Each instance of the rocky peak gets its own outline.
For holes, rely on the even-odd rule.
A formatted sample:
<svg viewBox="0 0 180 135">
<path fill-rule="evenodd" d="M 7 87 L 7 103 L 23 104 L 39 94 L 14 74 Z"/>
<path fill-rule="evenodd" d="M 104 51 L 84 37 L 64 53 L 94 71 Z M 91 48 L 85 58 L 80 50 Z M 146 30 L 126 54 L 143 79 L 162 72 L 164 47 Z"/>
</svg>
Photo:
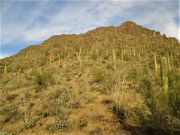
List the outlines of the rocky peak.
<svg viewBox="0 0 180 135">
<path fill-rule="evenodd" d="M 123 23 L 119 26 L 122 28 L 133 28 L 138 26 L 135 22 L 129 21 L 127 21 Z"/>
</svg>

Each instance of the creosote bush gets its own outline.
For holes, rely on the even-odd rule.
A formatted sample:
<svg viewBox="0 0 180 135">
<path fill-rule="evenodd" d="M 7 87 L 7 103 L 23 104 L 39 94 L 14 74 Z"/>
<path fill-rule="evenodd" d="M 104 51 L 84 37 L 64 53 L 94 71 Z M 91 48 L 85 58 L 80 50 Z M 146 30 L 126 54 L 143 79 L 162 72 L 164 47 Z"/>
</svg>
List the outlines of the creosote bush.
<svg viewBox="0 0 180 135">
<path fill-rule="evenodd" d="M 52 73 L 51 72 L 44 69 L 40 70 L 37 70 L 33 72 L 33 78 L 32 78 L 35 84 L 39 86 L 46 86 L 53 81 L 52 77 Z"/>
</svg>

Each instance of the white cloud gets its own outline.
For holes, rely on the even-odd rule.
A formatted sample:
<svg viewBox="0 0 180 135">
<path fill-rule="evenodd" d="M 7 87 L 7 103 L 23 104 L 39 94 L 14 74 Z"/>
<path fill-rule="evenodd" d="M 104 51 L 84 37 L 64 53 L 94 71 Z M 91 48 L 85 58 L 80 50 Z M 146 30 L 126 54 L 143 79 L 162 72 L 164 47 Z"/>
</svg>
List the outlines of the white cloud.
<svg viewBox="0 0 180 135">
<path fill-rule="evenodd" d="M 131 13 L 128 17 L 130 9 L 136 9 L 136 7 L 141 5 L 143 6 L 153 6 L 156 4 L 148 5 L 148 2 L 157 1 L 162 1 L 162 3 L 169 0 L 124 0 L 103 0 L 105 1 L 95 0 L 86 1 L 80 0 L 73 0 L 78 2 L 73 3 L 69 0 L 67 4 L 61 3 L 61 1 L 58 3 L 61 7 L 58 9 L 53 9 L 53 5 L 50 11 L 45 11 L 50 7 L 53 2 L 50 2 L 45 0 L 41 0 L 42 2 L 37 5 L 33 5 L 30 14 L 29 12 L 23 21 L 19 21 L 16 18 L 15 21 L 7 21 L 9 22 L 4 21 L 2 25 L 3 28 L 2 33 L 3 43 L 11 43 L 14 41 L 19 40 L 27 42 L 38 42 L 43 40 L 51 36 L 56 34 L 71 33 L 82 33 L 87 31 L 96 27 L 107 25 L 111 25 L 111 20 L 119 21 L 121 24 L 124 18 L 128 18 L 128 20 L 133 20 L 137 22 L 142 25 L 148 26 L 149 24 L 153 24 L 158 27 L 152 27 L 170 36 L 174 36 L 180 39 L 178 36 L 178 24 L 173 19 L 177 16 L 171 10 L 167 10 L 168 5 L 163 6 L 159 4 L 154 10 L 148 11 L 142 11 L 141 16 L 137 16 L 133 17 L 135 13 Z M 26 10 L 26 7 L 20 6 L 16 9 L 11 11 L 14 6 L 13 4 L 9 5 L 5 7 L 2 14 L 10 16 L 9 18 L 18 17 L 19 12 L 22 12 Z M 46 19 L 45 23 L 41 21 L 36 21 L 44 15 Z M 57 10 L 53 13 L 49 13 L 52 10 Z M 2 15 L 2 19 L 6 19 L 6 17 Z M 56 3 L 58 1 L 52 0 Z M 64 4 L 64 6 L 60 5 Z"/>
<path fill-rule="evenodd" d="M 177 12 L 175 8 L 175 12 L 170 11 L 164 7 L 159 8 L 161 9 L 157 9 L 152 12 L 146 13 L 145 16 L 143 16 L 144 19 L 139 18 L 139 23 L 145 24 L 147 27 L 149 24 L 153 24 L 155 25 L 151 28 L 155 28 L 154 29 L 159 31 L 167 35 L 167 36 L 174 37 L 175 37 L 180 40 L 180 38 L 178 32 L 178 26 L 179 28 L 177 21 L 176 23 L 175 19 L 177 16 Z"/>
<path fill-rule="evenodd" d="M 27 30 L 24 36 L 25 41 L 26 40 L 34 40 L 46 38 L 50 36 L 50 35 L 68 33 L 81 33 L 93 28 L 100 26 L 107 25 L 110 20 L 117 15 L 121 14 L 125 11 L 122 11 L 131 7 L 136 3 L 131 0 L 125 4 L 123 3 L 125 2 L 114 2 L 110 1 L 98 3 L 94 2 L 90 2 L 90 3 L 84 5 L 84 3 L 79 3 L 74 5 L 70 5 L 66 6 L 62 11 L 62 9 L 52 16 L 47 24 L 43 25 L 38 25 L 34 28 L 30 30 Z"/>
<path fill-rule="evenodd" d="M 41 3 L 36 5 L 33 5 L 32 10 L 33 11 L 26 11 L 30 9 L 26 9 L 23 4 L 27 4 L 25 5 L 28 6 L 29 2 L 25 1 L 22 0 L 23 3 L 17 3 L 15 2 L 20 2 L 22 1 L 10 0 L 8 1 L 3 1 L 2 3 L 1 16 L 2 20 L 1 23 L 2 31 L 1 29 L 2 39 L 2 44 L 5 44 L 10 43 L 16 40 L 23 40 L 21 39 L 26 32 L 32 24 L 39 16 L 43 15 L 44 12 L 48 6 L 49 2 L 47 1 Z M 15 5 L 17 4 L 18 6 Z"/>
</svg>

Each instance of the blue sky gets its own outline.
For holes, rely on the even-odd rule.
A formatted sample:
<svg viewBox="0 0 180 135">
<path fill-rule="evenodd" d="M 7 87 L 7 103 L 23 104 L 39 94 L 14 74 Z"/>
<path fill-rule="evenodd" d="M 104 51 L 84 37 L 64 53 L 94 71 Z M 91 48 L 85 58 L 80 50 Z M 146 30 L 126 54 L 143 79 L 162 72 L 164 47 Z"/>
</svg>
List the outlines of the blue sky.
<svg viewBox="0 0 180 135">
<path fill-rule="evenodd" d="M 154 29 L 166 34 L 168 36 L 172 36 L 180 39 L 180 33 L 178 34 L 180 30 L 179 14 L 180 12 L 178 0 L 63 0 L 65 1 L 59 0 L 0 0 L 0 40 L 0 58 L 4 57 L 9 56 L 16 53 L 29 45 L 35 44 L 39 43 L 53 35 L 68 34 L 73 33 L 77 34 L 82 33 L 100 26 L 104 26 L 113 25 L 117 26 L 124 22 L 128 20 L 135 21 L 136 23 L 152 29 Z"/>
</svg>

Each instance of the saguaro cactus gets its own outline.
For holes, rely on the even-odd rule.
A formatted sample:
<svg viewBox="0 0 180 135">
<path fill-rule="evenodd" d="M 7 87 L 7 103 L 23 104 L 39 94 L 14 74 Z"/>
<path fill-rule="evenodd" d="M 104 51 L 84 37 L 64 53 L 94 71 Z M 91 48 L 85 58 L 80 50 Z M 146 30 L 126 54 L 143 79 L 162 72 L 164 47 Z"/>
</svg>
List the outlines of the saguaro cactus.
<svg viewBox="0 0 180 135">
<path fill-rule="evenodd" d="M 49 63 L 53 62 L 52 61 L 52 58 L 50 53 L 49 58 Z"/>
<path fill-rule="evenodd" d="M 79 51 L 77 55 L 77 58 L 79 63 L 80 69 L 82 66 L 82 60 L 81 56 L 82 54 L 82 50 L 80 46 Z"/>
<path fill-rule="evenodd" d="M 123 63 L 124 57 L 124 50 L 122 50 L 121 53 L 121 59 Z"/>
<path fill-rule="evenodd" d="M 114 49 L 112 50 L 113 60 L 114 70 L 116 70 L 116 51 Z"/>
<path fill-rule="evenodd" d="M 170 72 L 171 69 L 171 61 L 168 53 L 167 58 L 168 68 Z"/>
<path fill-rule="evenodd" d="M 18 72 L 18 76 L 17 80 L 19 83 L 20 77 L 20 73 L 21 69 L 19 68 Z"/>
<path fill-rule="evenodd" d="M 99 48 L 96 48 L 96 49 L 97 61 L 99 58 Z"/>
<path fill-rule="evenodd" d="M 161 78 L 163 82 L 164 90 L 165 95 L 168 95 L 169 88 L 168 85 L 168 72 L 169 74 L 168 63 L 166 57 L 162 57 L 161 60 Z"/>
<path fill-rule="evenodd" d="M 137 50 L 133 49 L 133 54 L 135 58 L 136 55 L 136 51 Z"/>
<path fill-rule="evenodd" d="M 171 51 L 170 61 L 171 59 L 171 68 L 173 68 L 173 55 Z"/>
<path fill-rule="evenodd" d="M 158 76 L 158 71 L 157 60 L 156 53 L 154 53 L 154 65 L 156 77 Z"/>
<path fill-rule="evenodd" d="M 59 53 L 58 54 L 58 59 L 60 62 L 61 58 L 61 57 Z"/>
</svg>

